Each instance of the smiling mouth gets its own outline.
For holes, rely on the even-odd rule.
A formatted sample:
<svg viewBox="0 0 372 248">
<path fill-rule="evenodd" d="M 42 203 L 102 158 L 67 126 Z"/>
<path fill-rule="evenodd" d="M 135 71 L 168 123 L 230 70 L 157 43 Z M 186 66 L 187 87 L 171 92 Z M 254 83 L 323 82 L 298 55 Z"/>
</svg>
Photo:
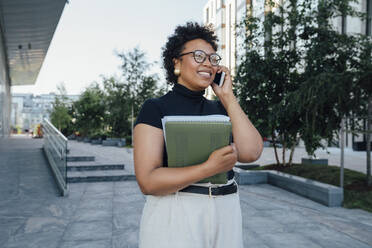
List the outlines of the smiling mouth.
<svg viewBox="0 0 372 248">
<path fill-rule="evenodd" d="M 212 73 L 203 71 L 199 71 L 198 74 L 205 78 L 210 78 L 212 75 Z"/>
</svg>

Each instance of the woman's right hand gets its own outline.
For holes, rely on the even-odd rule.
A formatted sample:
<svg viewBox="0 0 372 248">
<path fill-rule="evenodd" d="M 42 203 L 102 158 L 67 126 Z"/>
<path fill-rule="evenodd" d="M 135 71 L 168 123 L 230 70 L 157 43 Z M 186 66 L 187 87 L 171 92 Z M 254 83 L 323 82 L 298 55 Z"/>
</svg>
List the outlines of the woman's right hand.
<svg viewBox="0 0 372 248">
<path fill-rule="evenodd" d="M 207 167 L 215 174 L 223 172 L 226 172 L 232 169 L 236 163 L 238 158 L 238 153 L 234 143 L 230 145 L 226 146 L 216 150 L 212 153 L 210 155 L 207 161 L 206 162 Z"/>
</svg>

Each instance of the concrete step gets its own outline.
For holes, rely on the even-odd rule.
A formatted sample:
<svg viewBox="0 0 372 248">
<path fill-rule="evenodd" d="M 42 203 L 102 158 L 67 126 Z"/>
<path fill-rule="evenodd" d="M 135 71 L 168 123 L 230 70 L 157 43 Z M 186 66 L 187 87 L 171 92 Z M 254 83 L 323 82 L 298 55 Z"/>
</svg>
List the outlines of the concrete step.
<svg viewBox="0 0 372 248">
<path fill-rule="evenodd" d="M 68 155 L 67 158 L 67 162 L 82 161 L 95 161 L 95 157 L 94 156 L 84 155 L 85 156 L 79 155 Z"/>
<path fill-rule="evenodd" d="M 67 165 L 67 171 L 83 171 L 102 170 L 123 170 L 125 169 L 125 165 L 124 164 L 116 163 L 101 163 L 94 161 L 76 161 L 74 162 L 69 162 Z"/>
<path fill-rule="evenodd" d="M 69 171 L 67 174 L 67 182 L 69 183 L 90 182 L 94 182 L 115 181 L 131 181 L 136 180 L 134 174 L 129 172 L 125 170 L 100 170 L 98 171 Z"/>
</svg>

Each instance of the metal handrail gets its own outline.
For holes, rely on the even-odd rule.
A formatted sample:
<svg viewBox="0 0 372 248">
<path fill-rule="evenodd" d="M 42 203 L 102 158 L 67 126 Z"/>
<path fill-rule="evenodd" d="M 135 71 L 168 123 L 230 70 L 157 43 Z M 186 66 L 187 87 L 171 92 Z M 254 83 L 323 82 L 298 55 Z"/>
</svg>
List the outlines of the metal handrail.
<svg viewBox="0 0 372 248">
<path fill-rule="evenodd" d="M 63 196 L 67 195 L 68 191 L 67 178 L 67 155 L 68 149 L 67 147 L 68 143 L 68 139 L 56 128 L 54 126 L 49 120 L 45 119 L 44 118 L 42 127 L 43 133 L 44 143 L 43 148 L 50 165 L 53 173 L 57 182 L 57 186 L 58 186 Z"/>
</svg>

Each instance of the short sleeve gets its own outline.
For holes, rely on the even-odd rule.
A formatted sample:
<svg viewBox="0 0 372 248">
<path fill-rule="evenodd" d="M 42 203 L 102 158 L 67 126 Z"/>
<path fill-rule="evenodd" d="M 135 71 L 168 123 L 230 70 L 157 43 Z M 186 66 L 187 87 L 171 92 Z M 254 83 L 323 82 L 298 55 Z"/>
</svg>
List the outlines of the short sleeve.
<svg viewBox="0 0 372 248">
<path fill-rule="evenodd" d="M 155 99 L 148 99 L 150 100 L 146 100 L 142 106 L 136 121 L 135 124 L 136 125 L 141 123 L 146 124 L 162 129 L 162 125 L 161 120 L 162 117 L 161 112 L 158 105 L 156 104 Z"/>
</svg>

